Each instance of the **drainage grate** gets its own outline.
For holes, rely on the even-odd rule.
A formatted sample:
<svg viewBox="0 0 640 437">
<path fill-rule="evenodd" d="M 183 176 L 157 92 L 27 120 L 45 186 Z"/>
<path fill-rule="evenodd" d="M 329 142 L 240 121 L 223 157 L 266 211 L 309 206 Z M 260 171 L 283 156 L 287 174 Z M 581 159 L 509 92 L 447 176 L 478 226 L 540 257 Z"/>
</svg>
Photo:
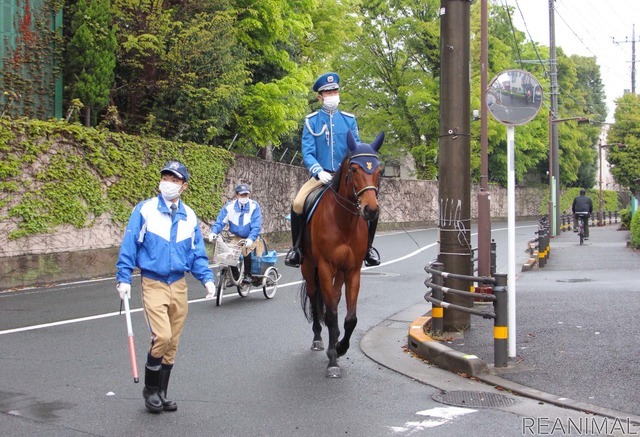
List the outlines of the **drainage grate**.
<svg viewBox="0 0 640 437">
<path fill-rule="evenodd" d="M 503 407 L 515 404 L 515 399 L 510 397 L 498 394 L 484 392 L 462 391 L 448 391 L 450 392 L 436 394 L 432 396 L 435 401 L 449 405 L 463 407 L 474 407 L 478 408 L 487 407 Z"/>
<path fill-rule="evenodd" d="M 590 282 L 593 280 L 586 278 L 575 278 L 573 279 L 565 279 L 557 280 L 557 282 L 575 283 Z"/>
</svg>

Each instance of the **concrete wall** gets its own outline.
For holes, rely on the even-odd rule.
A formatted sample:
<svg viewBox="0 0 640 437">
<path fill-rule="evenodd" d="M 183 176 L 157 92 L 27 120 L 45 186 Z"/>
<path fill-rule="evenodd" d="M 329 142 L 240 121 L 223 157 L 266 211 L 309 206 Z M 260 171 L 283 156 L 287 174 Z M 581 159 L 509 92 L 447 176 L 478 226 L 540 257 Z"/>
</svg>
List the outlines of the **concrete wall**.
<svg viewBox="0 0 640 437">
<path fill-rule="evenodd" d="M 76 230 L 73 226 L 61 226 L 53 233 L 27 237 L 11 241 L 6 237 L 16 226 L 16 222 L 11 219 L 0 220 L 0 290 L 104 276 L 115 275 L 115 264 L 124 226 L 112 222 L 108 214 L 96 218 L 94 227 Z M 308 178 L 306 170 L 300 167 L 266 161 L 256 158 L 238 156 L 234 167 L 228 171 L 225 201 L 234 197 L 234 186 L 241 182 L 250 184 L 252 188 L 252 197 L 260 203 L 263 209 L 263 231 L 273 245 L 288 244 L 289 226 L 284 217 L 290 212 L 290 204 L 298 189 Z M 438 186 L 436 181 L 389 179 L 382 179 L 379 202 L 382 207 L 379 230 L 395 228 L 436 225 L 438 217 Z M 516 189 L 516 215 L 529 217 L 538 216 L 542 189 Z M 491 185 L 491 218 L 495 220 L 507 217 L 507 190 Z M 471 198 L 471 209 L 472 219 L 477 218 L 477 187 L 473 187 Z M 202 231 L 208 235 L 209 224 L 202 223 Z M 0 211 L 0 217 L 7 217 L 6 211 Z"/>
</svg>

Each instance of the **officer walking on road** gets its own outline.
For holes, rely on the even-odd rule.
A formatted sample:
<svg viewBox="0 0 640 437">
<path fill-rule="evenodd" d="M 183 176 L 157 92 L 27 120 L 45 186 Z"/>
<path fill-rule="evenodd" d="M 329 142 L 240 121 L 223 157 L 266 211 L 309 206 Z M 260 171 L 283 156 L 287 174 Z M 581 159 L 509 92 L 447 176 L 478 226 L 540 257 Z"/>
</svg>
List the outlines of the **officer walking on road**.
<svg viewBox="0 0 640 437">
<path fill-rule="evenodd" d="M 308 115 L 305 120 L 302 137 L 302 152 L 304 163 L 312 177 L 302 186 L 294 200 L 291 212 L 292 247 L 285 257 L 285 265 L 298 268 L 303 260 L 300 248 L 305 222 L 303 211 L 304 203 L 308 195 L 316 188 L 330 183 L 334 172 L 338 170 L 347 153 L 347 133 L 351 131 L 356 141 L 360 142 L 357 123 L 354 115 L 337 109 L 340 102 L 339 91 L 339 85 L 340 79 L 338 73 L 330 72 L 319 77 L 314 84 L 313 91 L 318 93 L 317 99 L 323 104 L 321 109 Z M 380 265 L 380 260 L 377 250 L 373 248 L 372 244 L 377 226 L 377 220 L 368 222 L 369 228 L 368 251 L 364 261 L 367 266 Z"/>
<path fill-rule="evenodd" d="M 135 267 L 140 268 L 142 284 L 142 301 L 145 317 L 150 330 L 151 338 L 145 369 L 145 383 L 143 394 L 146 408 L 153 413 L 178 410 L 176 402 L 166 398 L 168 383 L 173 366 L 180 337 L 187 314 L 188 306 L 187 285 L 184 273 L 189 272 L 205 286 L 208 297 L 215 294 L 214 275 L 210 268 L 197 218 L 193 210 L 180 200 L 180 196 L 187 188 L 189 176 L 186 166 L 174 160 L 161 169 L 160 194 L 156 197 L 145 200 L 136 205 L 129 219 L 117 262 L 117 290 L 122 300 L 130 297 L 132 274 Z"/>
</svg>

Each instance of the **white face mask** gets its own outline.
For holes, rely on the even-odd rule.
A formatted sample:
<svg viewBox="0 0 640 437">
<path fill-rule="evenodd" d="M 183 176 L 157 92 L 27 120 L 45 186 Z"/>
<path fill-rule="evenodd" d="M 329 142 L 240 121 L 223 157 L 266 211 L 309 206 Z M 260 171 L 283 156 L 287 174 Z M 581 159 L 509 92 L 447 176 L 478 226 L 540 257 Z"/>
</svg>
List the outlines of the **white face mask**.
<svg viewBox="0 0 640 437">
<path fill-rule="evenodd" d="M 247 197 L 242 197 L 238 198 L 239 205 L 246 205 L 249 201 L 250 199 Z"/>
<path fill-rule="evenodd" d="M 339 95 L 330 95 L 332 96 L 327 96 L 323 98 L 323 106 L 329 110 L 333 111 L 333 110 L 337 109 L 339 102 L 340 104 L 340 99 Z"/>
<path fill-rule="evenodd" d="M 172 182 L 166 181 L 161 181 L 159 185 L 159 189 L 163 197 L 167 200 L 172 200 L 180 196 L 182 186 Z"/>
</svg>

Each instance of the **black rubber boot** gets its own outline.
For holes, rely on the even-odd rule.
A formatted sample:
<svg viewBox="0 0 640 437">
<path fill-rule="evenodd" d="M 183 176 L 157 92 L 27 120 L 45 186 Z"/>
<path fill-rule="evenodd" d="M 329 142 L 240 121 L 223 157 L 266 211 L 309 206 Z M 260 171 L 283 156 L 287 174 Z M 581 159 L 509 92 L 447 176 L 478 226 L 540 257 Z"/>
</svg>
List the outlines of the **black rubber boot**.
<svg viewBox="0 0 640 437">
<path fill-rule="evenodd" d="M 161 366 L 154 366 L 154 368 L 149 368 L 147 364 L 145 367 L 145 386 L 143 390 L 143 396 L 145 401 L 145 405 L 148 410 L 153 413 L 158 413 L 163 411 L 163 404 L 159 395 L 160 387 L 160 370 Z"/>
<path fill-rule="evenodd" d="M 302 255 L 300 249 L 300 244 L 304 226 L 304 215 L 296 213 L 292 209 L 291 214 L 292 247 L 287 254 L 285 258 L 285 265 L 292 267 L 300 267 L 302 260 Z"/>
<path fill-rule="evenodd" d="M 177 403 L 173 400 L 167 399 L 166 395 L 171 372 L 171 369 L 161 369 L 159 377 L 159 395 L 162 405 L 163 411 L 177 411 Z"/>
<path fill-rule="evenodd" d="M 368 247 L 366 256 L 364 261 L 366 266 L 375 266 L 380 265 L 380 259 L 378 251 L 372 246 L 373 241 L 377 227 L 378 221 L 377 219 L 374 221 L 370 221 L 368 231 Z"/>
</svg>

